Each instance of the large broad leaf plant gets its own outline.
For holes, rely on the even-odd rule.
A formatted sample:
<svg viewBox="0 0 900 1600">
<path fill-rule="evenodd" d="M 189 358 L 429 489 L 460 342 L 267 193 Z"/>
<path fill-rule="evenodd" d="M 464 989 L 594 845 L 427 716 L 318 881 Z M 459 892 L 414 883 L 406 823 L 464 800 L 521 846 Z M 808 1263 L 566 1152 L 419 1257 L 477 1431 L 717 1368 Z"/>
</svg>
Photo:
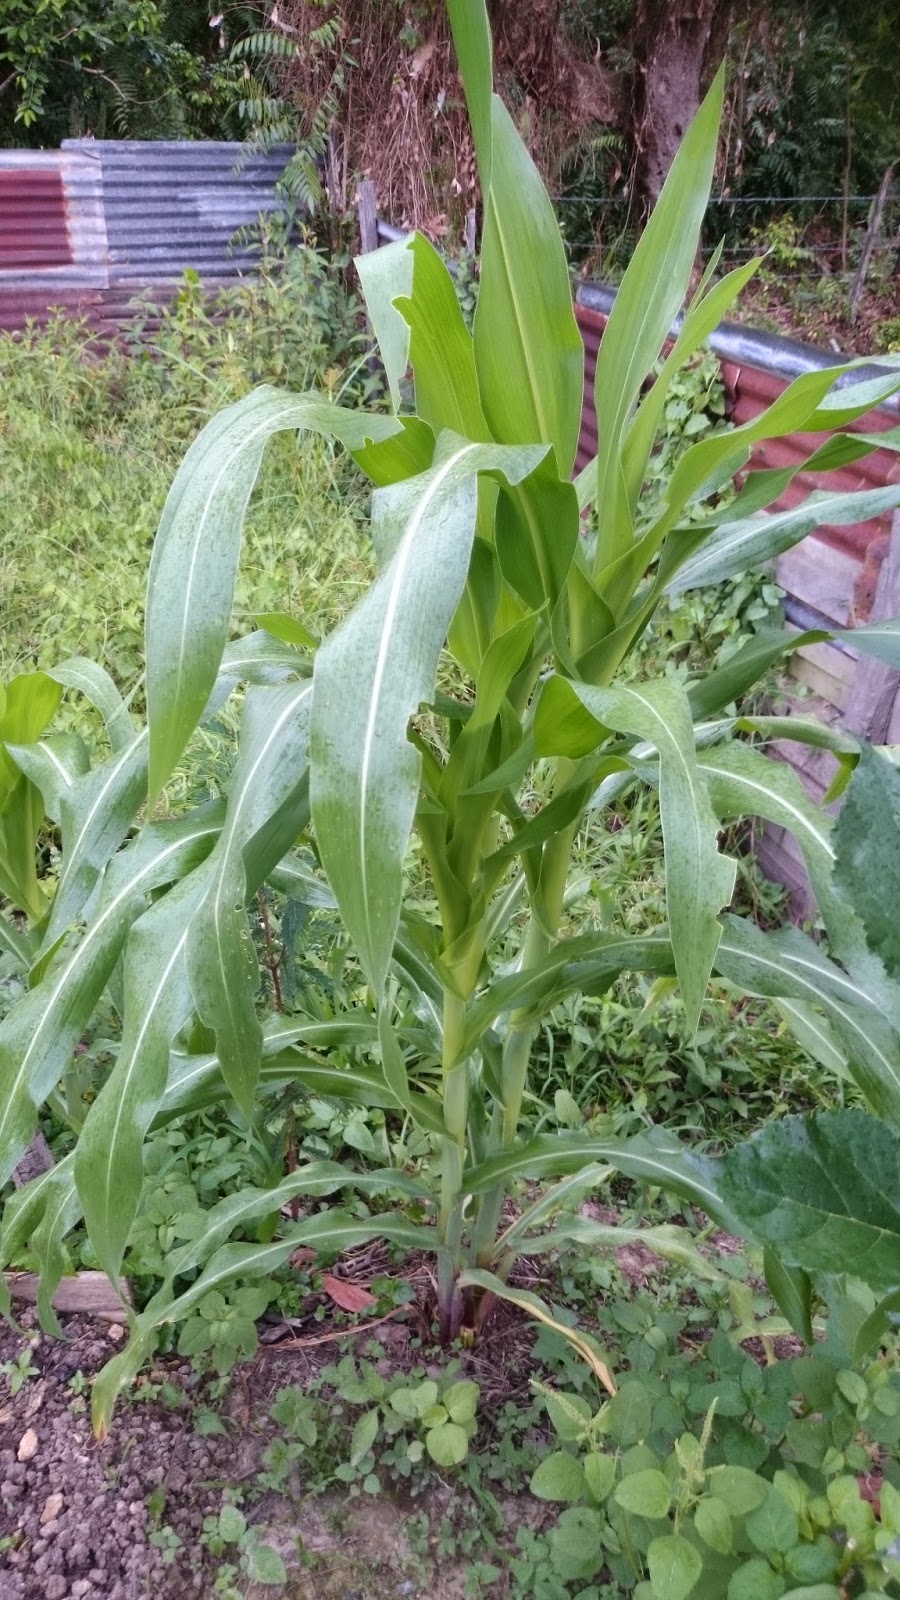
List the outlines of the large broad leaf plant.
<svg viewBox="0 0 900 1600">
<path fill-rule="evenodd" d="M 815 470 L 843 465 L 889 439 L 839 432 L 900 386 L 900 377 L 841 367 L 798 377 L 763 416 L 687 448 L 660 494 L 643 490 L 670 382 L 729 309 L 756 262 L 689 289 L 713 171 L 723 86 L 719 77 L 693 123 L 621 285 L 596 364 L 599 455 L 573 482 L 584 364 L 563 247 L 551 203 L 504 104 L 493 92 L 485 0 L 447 0 L 476 145 L 484 203 L 480 293 L 470 334 L 445 263 L 421 235 L 380 250 L 357 263 L 392 398 L 388 415 L 347 411 L 319 397 L 261 388 L 214 418 L 190 448 L 167 499 L 150 566 L 146 624 L 146 727 L 138 727 L 109 677 L 82 660 L 10 686 L 0 726 L 0 889 L 30 920 L 0 916 L 0 941 L 29 974 L 27 990 L 0 1026 L 0 1180 L 12 1175 L 48 1101 L 64 1116 L 59 1084 L 103 996 L 121 1016 L 119 1053 L 66 1158 L 7 1201 L 0 1247 L 7 1262 L 29 1246 L 42 1268 L 42 1313 L 49 1324 L 69 1231 L 83 1220 L 95 1257 L 116 1283 L 141 1200 L 147 1135 L 195 1107 L 228 1101 L 253 1130 L 263 1089 L 290 1083 L 407 1117 L 434 1154 L 419 1175 L 308 1162 L 270 1188 L 245 1188 L 210 1207 L 201 1230 L 168 1256 L 166 1277 L 95 1388 L 95 1425 L 104 1430 L 116 1394 L 153 1348 L 163 1324 L 185 1319 L 211 1289 L 281 1266 L 300 1244 L 336 1251 L 375 1235 L 436 1254 L 440 1333 L 472 1337 L 491 1293 L 547 1313 L 508 1284 L 517 1254 L 609 1241 L 609 1230 L 572 1216 L 565 1203 L 615 1170 L 672 1192 L 767 1243 L 770 1283 L 799 1323 L 824 1252 L 796 1244 L 811 1231 L 790 1201 L 756 1206 L 764 1165 L 776 1186 L 798 1166 L 771 1155 L 782 1128 L 721 1166 L 693 1155 L 662 1131 L 628 1139 L 531 1131 L 526 1092 L 530 1052 L 542 1018 L 567 994 L 601 995 L 627 970 L 677 980 L 693 1027 L 713 972 L 748 993 L 779 996 L 806 1037 L 824 1026 L 880 1130 L 900 1120 L 900 994 L 887 950 L 867 943 L 865 919 L 834 886 L 831 826 L 785 767 L 772 764 L 741 733 L 832 743 L 849 769 L 858 749 L 805 720 L 737 722 L 730 708 L 799 638 L 769 634 L 689 684 L 628 674 L 627 663 L 664 595 L 720 580 L 779 554 L 823 521 L 861 521 L 900 503 L 900 487 L 810 496 L 798 510 L 770 512 L 791 471 L 755 471 L 714 509 L 760 439 L 822 433 Z M 378 577 L 340 626 L 312 653 L 284 623 L 228 642 L 244 515 L 268 440 L 283 431 L 337 439 L 370 477 Z M 613 928 L 561 937 L 573 842 L 587 811 L 644 784 L 658 791 L 665 848 L 667 925 L 641 937 Z M 358 1013 L 330 1022 L 264 1011 L 248 906 L 265 882 L 318 904 L 332 895 L 369 992 Z M 771 935 L 728 913 L 736 868 L 717 843 L 722 822 L 751 813 L 794 830 L 818 891 L 831 954 L 797 934 Z M 244 685 L 239 754 L 227 800 L 171 817 L 158 804 L 199 723 Z M 43 733 L 62 687 L 83 691 L 104 714 L 111 753 L 96 766 L 75 736 Z M 62 864 L 49 906 L 34 873 L 34 840 L 44 812 L 60 826 Z M 900 623 L 856 629 L 853 647 L 900 667 Z M 503 1200 L 520 1179 L 550 1180 L 512 1220 Z M 355 1192 L 394 1197 L 380 1213 L 319 1200 Z M 436 915 L 408 891 L 412 838 Z M 349 1031 L 360 1046 L 350 1064 L 327 1053 Z M 659 1229 L 657 1248 L 684 1252 L 671 1230 Z M 544 803 L 529 803 L 540 763 Z M 893 1279 L 879 1254 L 878 1289 Z"/>
</svg>

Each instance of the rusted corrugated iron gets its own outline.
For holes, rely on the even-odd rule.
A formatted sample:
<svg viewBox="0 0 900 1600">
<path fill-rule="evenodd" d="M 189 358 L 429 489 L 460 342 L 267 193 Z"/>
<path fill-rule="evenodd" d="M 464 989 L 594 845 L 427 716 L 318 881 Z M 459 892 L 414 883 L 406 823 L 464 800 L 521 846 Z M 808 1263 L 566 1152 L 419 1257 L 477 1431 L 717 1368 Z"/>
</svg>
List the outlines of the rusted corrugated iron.
<svg viewBox="0 0 900 1600">
<path fill-rule="evenodd" d="M 253 268 L 254 250 L 233 245 L 236 233 L 280 205 L 275 188 L 292 150 L 284 145 L 264 155 L 250 153 L 239 143 L 107 141 L 66 141 L 58 152 L 0 151 L 0 329 L 19 329 L 29 317 L 43 321 L 54 308 L 86 316 L 104 333 L 115 327 L 139 293 L 158 300 L 168 297 L 186 269 L 194 268 L 209 286 L 231 282 Z"/>
</svg>

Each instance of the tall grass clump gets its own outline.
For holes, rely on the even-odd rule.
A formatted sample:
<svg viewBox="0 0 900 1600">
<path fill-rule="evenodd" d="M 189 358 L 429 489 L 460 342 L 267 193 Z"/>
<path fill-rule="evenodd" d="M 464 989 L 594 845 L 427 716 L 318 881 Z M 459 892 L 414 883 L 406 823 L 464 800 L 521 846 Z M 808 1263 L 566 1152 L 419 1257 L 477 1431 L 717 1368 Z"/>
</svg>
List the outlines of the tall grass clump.
<svg viewBox="0 0 900 1600">
<path fill-rule="evenodd" d="M 21 333 L 0 338 L 3 392 L 0 402 L 0 467 L 5 503 L 0 535 L 0 678 L 74 654 L 94 655 L 120 683 L 132 681 L 143 665 L 142 635 L 147 563 L 168 486 L 191 438 L 214 413 L 267 380 L 302 390 L 316 386 L 347 404 L 367 396 L 374 382 L 366 364 L 358 302 L 317 251 L 305 246 L 263 261 L 259 275 L 210 297 L 190 272 L 173 301 L 164 307 L 138 303 L 121 340 L 100 342 L 88 323 L 57 314 L 44 326 L 32 323 Z M 356 597 L 373 570 L 359 529 L 367 506 L 354 465 L 323 439 L 302 453 L 288 444 L 270 453 L 248 519 L 248 558 L 236 600 L 244 616 L 276 606 L 315 614 L 319 625 L 330 626 Z"/>
</svg>

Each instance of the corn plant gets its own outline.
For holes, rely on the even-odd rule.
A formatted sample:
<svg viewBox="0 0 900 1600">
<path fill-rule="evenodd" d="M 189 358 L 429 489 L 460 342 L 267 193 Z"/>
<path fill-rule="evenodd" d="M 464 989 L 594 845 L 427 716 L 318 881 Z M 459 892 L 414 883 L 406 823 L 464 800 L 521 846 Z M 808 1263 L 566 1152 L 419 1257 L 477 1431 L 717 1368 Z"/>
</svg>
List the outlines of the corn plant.
<svg viewBox="0 0 900 1600">
<path fill-rule="evenodd" d="M 479 294 L 470 334 L 445 264 L 422 236 L 365 256 L 358 265 L 391 396 L 388 414 L 370 415 L 263 387 L 215 417 L 188 451 L 164 509 L 150 566 L 146 621 L 146 726 L 140 729 L 105 675 L 67 666 L 106 717 L 111 755 L 92 769 L 71 739 L 11 740 L 6 751 L 59 822 L 63 854 L 53 902 L 28 933 L 29 988 L 0 1025 L 0 1177 L 13 1171 L 48 1099 L 62 1115 L 58 1087 L 100 996 L 110 993 L 122 1019 L 118 1058 L 78 1129 L 74 1152 L 7 1202 L 1 1245 L 6 1261 L 29 1242 L 42 1268 L 42 1314 L 49 1323 L 68 1231 L 83 1219 L 95 1257 L 116 1283 L 140 1200 L 147 1133 L 195 1107 L 229 1099 L 252 1129 L 263 1087 L 287 1082 L 411 1118 L 435 1154 L 422 1174 L 308 1162 L 270 1189 L 245 1189 L 209 1209 L 204 1231 L 170 1254 L 165 1279 L 94 1389 L 97 1428 L 168 1322 L 182 1320 L 231 1278 L 274 1271 L 300 1244 L 337 1251 L 375 1235 L 436 1254 L 440 1336 L 473 1338 L 492 1295 L 506 1295 L 541 1318 L 547 1308 L 509 1283 L 517 1255 L 623 1238 L 564 1209 L 614 1170 L 671 1190 L 727 1222 L 713 1167 L 660 1130 L 630 1139 L 532 1131 L 525 1100 L 531 1047 L 542 1018 L 567 993 L 603 994 L 625 970 L 677 981 L 693 1028 L 713 971 L 748 991 L 797 995 L 844 1018 L 849 1069 L 868 1098 L 896 1103 L 899 1012 L 874 972 L 851 913 L 822 897 L 835 959 L 771 953 L 765 934 L 727 914 L 736 869 L 717 844 L 721 820 L 753 813 L 793 828 L 814 860 L 829 855 L 827 824 L 789 774 L 736 735 L 746 731 L 829 744 L 849 768 L 857 747 L 804 719 L 736 719 L 732 704 L 801 638 L 768 634 L 689 685 L 629 678 L 627 661 L 664 594 L 711 583 L 776 556 L 818 524 L 869 518 L 900 502 L 900 487 L 812 496 L 797 509 L 768 513 L 794 470 L 751 473 L 735 499 L 715 508 L 757 441 L 799 431 L 832 435 L 810 458 L 817 471 L 855 459 L 887 438 L 837 432 L 900 386 L 900 378 L 840 368 L 800 376 L 761 418 L 693 444 L 649 503 L 642 492 L 667 392 L 679 368 L 719 322 L 757 262 L 715 279 L 716 258 L 687 297 L 713 171 L 722 89 L 719 76 L 690 130 L 621 286 L 596 365 L 599 455 L 573 482 L 584 364 L 562 243 L 550 201 L 503 102 L 491 92 L 491 48 L 484 0 L 447 0 L 476 146 L 485 206 Z M 287 618 L 228 643 L 243 519 L 267 440 L 279 431 L 320 433 L 348 448 L 374 484 L 371 527 L 380 570 L 368 593 L 316 650 Z M 587 812 L 642 784 L 658 790 L 665 847 L 667 925 L 641 937 L 614 928 L 566 935 L 565 899 L 573 840 Z M 248 907 L 264 882 L 319 902 L 332 895 L 369 992 L 369 1004 L 329 1023 L 264 1011 Z M 157 806 L 198 725 L 239 685 L 246 686 L 238 759 L 227 801 L 166 818 Z M 900 624 L 855 630 L 854 647 L 900 666 Z M 369 1218 L 313 1201 L 349 1190 L 393 1197 L 392 1208 Z M 438 912 L 431 918 L 408 892 L 408 853 L 413 838 Z M 511 1220 L 503 1200 L 523 1177 L 556 1181 Z M 690 1251 L 683 1230 L 657 1228 L 649 1242 L 678 1258 Z M 771 1255 L 772 1283 L 788 1302 L 795 1270 Z M 540 763 L 549 798 L 535 810 L 524 798 Z M 328 1048 L 351 1039 L 361 1065 L 336 1065 Z M 409 1219 L 403 1198 L 434 1205 L 433 1225 Z M 286 1223 L 281 1209 L 305 1196 L 311 1213 Z M 575 1334 L 609 1388 L 614 1384 L 588 1341 Z M 646 388 L 679 313 L 682 317 L 651 387 Z M 502 959 L 521 928 L 516 960 Z"/>
</svg>

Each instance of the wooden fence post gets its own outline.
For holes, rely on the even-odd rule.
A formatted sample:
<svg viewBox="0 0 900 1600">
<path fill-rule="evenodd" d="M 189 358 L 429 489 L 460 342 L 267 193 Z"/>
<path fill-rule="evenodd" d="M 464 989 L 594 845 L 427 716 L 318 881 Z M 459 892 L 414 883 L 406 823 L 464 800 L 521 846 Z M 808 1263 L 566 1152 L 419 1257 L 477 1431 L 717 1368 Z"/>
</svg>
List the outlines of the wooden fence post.
<svg viewBox="0 0 900 1600">
<path fill-rule="evenodd" d="M 378 234 L 375 189 L 374 183 L 367 178 L 359 183 L 357 202 L 361 253 L 366 254 L 378 248 Z"/>
<path fill-rule="evenodd" d="M 894 708 L 900 689 L 900 674 L 873 658 L 859 657 L 847 701 L 843 721 L 849 731 L 860 733 L 871 743 L 887 743 Z M 887 550 L 879 572 L 870 618 L 872 622 L 883 621 L 900 615 L 900 512 L 894 512 Z"/>
</svg>

